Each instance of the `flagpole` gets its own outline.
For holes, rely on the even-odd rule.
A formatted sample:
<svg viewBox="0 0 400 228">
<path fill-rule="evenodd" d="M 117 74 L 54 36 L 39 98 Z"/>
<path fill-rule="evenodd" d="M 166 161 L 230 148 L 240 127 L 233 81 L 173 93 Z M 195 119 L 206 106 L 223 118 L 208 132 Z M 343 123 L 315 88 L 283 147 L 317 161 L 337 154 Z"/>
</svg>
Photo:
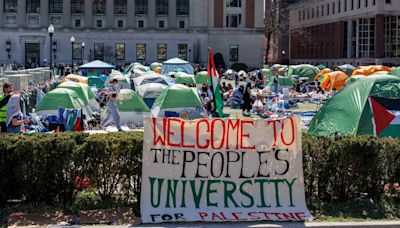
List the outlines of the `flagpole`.
<svg viewBox="0 0 400 228">
<path fill-rule="evenodd" d="M 212 76 L 213 77 L 211 72 L 212 68 L 211 60 L 212 54 L 212 50 L 209 46 L 208 50 L 209 50 L 208 67 L 208 73 L 210 78 L 211 84 L 211 89 L 213 96 L 214 110 L 211 110 L 211 114 L 214 115 L 216 112 L 217 114 L 217 106 L 215 96 L 214 89 L 213 80 Z M 215 68 L 214 70 L 216 70 Z"/>
</svg>

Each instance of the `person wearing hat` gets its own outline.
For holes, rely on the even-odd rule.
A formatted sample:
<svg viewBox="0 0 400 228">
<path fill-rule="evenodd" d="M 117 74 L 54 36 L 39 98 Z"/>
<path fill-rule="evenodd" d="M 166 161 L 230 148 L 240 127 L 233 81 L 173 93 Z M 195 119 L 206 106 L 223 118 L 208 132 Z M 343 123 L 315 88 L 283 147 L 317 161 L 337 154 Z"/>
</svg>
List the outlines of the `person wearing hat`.
<svg viewBox="0 0 400 228">
<path fill-rule="evenodd" d="M 6 122 L 7 112 L 7 104 L 9 101 L 9 100 L 13 94 L 13 89 L 12 84 L 6 83 L 3 85 L 3 89 L 4 95 L 0 95 L 0 125 L 1 131 L 2 133 L 7 132 L 7 126 Z"/>
<path fill-rule="evenodd" d="M 107 106 L 106 113 L 106 115 L 102 122 L 102 126 L 105 127 L 110 126 L 113 122 L 119 131 L 123 131 L 122 130 L 120 122 L 120 114 L 117 105 L 117 99 L 120 88 L 118 79 L 113 79 L 109 82 L 112 84 L 108 87 L 108 96 L 107 94 L 108 100 L 106 106 Z"/>
</svg>

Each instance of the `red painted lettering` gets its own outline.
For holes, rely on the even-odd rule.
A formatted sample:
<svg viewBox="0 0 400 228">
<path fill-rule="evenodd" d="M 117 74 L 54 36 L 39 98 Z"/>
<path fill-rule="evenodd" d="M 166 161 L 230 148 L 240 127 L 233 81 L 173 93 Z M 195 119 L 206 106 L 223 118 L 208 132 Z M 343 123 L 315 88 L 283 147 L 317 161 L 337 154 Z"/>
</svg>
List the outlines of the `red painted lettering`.
<svg viewBox="0 0 400 228">
<path fill-rule="evenodd" d="M 245 221 L 249 219 L 244 218 L 240 218 L 239 215 L 244 213 L 240 212 L 232 212 L 232 217 L 233 215 L 234 220 L 241 221 Z"/>
<path fill-rule="evenodd" d="M 204 222 L 205 218 L 209 215 L 205 212 L 200 212 L 198 213 L 200 217 Z"/>
<path fill-rule="evenodd" d="M 225 125 L 225 121 L 222 119 L 213 119 L 211 123 L 211 145 L 212 149 L 221 149 L 223 146 L 225 138 L 225 129 L 226 131 Z M 221 131 L 216 131 L 216 126 L 215 126 L 217 121 L 221 123 L 222 130 L 221 135 L 222 136 L 220 140 L 221 140 L 219 146 L 217 146 L 215 145 L 217 140 L 216 141 L 215 133 L 220 132 Z"/>
<path fill-rule="evenodd" d="M 235 149 L 238 149 L 239 147 L 239 134 L 240 124 L 240 120 L 235 120 L 229 119 L 228 122 L 227 131 L 226 148 L 226 149 L 230 149 L 229 146 L 229 135 L 234 134 L 235 128 L 236 130 L 236 145 Z"/>
<path fill-rule="evenodd" d="M 249 211 L 248 216 L 250 216 L 250 220 L 258 220 L 262 219 L 259 217 L 257 212 L 250 212 Z"/>
<path fill-rule="evenodd" d="M 269 120 L 267 123 L 269 126 L 272 122 L 273 126 L 274 142 L 273 146 L 276 146 L 277 136 L 277 130 L 276 126 L 277 128 L 276 124 L 281 122 L 279 121 L 281 120 Z"/>
<path fill-rule="evenodd" d="M 294 122 L 292 118 L 290 117 L 286 118 L 282 121 L 282 122 L 281 139 L 283 144 L 287 146 L 289 146 L 293 144 L 295 139 L 295 135 Z M 288 143 L 286 143 L 284 135 L 285 129 L 285 121 L 288 120 L 290 121 L 291 133 L 291 141 Z"/>
<path fill-rule="evenodd" d="M 209 132 L 210 130 L 210 128 L 209 123 L 207 119 L 203 119 L 197 122 L 196 131 L 196 143 L 198 148 L 201 149 L 205 149 L 209 147 L 210 143 L 210 139 L 206 139 L 205 142 L 205 144 L 201 145 L 200 142 L 200 138 L 201 136 L 204 137 L 209 134 L 201 134 L 200 136 L 200 126 L 202 123 L 206 124 L 207 128 L 207 130 L 205 131 Z"/>
<path fill-rule="evenodd" d="M 255 145 L 245 146 L 244 144 L 244 140 L 250 138 L 250 134 L 245 134 L 244 131 L 244 125 L 251 124 L 252 126 L 254 125 L 254 121 L 252 120 L 245 120 L 241 121 L 240 138 L 240 143 L 241 149 L 252 149 L 254 150 L 256 148 Z"/>
<path fill-rule="evenodd" d="M 165 146 L 165 143 L 166 119 L 163 119 L 163 125 L 162 123 L 163 128 L 163 132 L 162 137 L 160 134 L 156 134 L 159 132 L 157 128 L 157 118 L 152 118 L 153 130 L 153 144 L 156 145 L 157 145 L 159 141 L 161 144 Z"/>
<path fill-rule="evenodd" d="M 168 123 L 168 127 L 167 134 L 168 146 L 179 147 L 182 145 L 179 143 L 173 143 L 171 139 L 171 136 L 174 136 L 175 134 L 172 130 L 171 132 L 172 127 L 172 123 L 175 122 L 180 124 L 182 120 L 173 118 L 169 118 L 167 119 Z"/>
<path fill-rule="evenodd" d="M 181 129 L 181 146 L 185 148 L 195 148 L 195 145 L 186 145 L 185 142 L 185 127 L 186 121 L 184 120 L 182 120 Z"/>
</svg>

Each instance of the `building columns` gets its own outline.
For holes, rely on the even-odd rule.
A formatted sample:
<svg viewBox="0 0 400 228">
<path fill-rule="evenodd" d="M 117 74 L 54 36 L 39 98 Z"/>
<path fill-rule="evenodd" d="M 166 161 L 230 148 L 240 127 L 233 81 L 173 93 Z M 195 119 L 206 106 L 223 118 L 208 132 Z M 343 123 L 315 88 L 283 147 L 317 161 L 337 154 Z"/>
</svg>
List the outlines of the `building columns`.
<svg viewBox="0 0 400 228">
<path fill-rule="evenodd" d="M 49 25 L 49 0 L 41 0 L 40 3 L 40 21 L 41 27 L 46 27 L 46 29 Z"/>
<path fill-rule="evenodd" d="M 67 27 L 71 27 L 71 0 L 63 0 L 63 26 L 69 28 Z"/>
<path fill-rule="evenodd" d="M 114 0 L 107 0 L 106 3 L 106 18 L 107 22 L 106 26 L 109 28 L 115 28 L 114 21 Z"/>
<path fill-rule="evenodd" d="M 384 15 L 380 14 L 378 15 L 376 15 L 375 24 L 375 58 L 383 58 L 384 56 L 384 41 L 385 43 L 384 36 Z"/>
<path fill-rule="evenodd" d="M 135 1 L 129 0 L 127 2 L 127 27 L 130 28 L 134 28 L 136 27 L 135 20 Z"/>
<path fill-rule="evenodd" d="M 347 55 L 346 55 L 348 59 L 352 58 L 352 47 L 353 49 L 352 45 L 353 41 L 352 43 L 353 37 L 353 22 L 352 20 L 348 20 L 347 23 Z"/>
<path fill-rule="evenodd" d="M 18 0 L 18 26 L 21 27 L 26 27 L 27 22 L 26 15 L 26 0 Z M 4 10 L 2 9 L 0 9 L 0 10 Z"/>
<path fill-rule="evenodd" d="M 4 23 L 4 9 L 3 11 L 4 7 L 4 1 L 2 0 L 0 0 L 0 27 L 3 27 Z"/>
<path fill-rule="evenodd" d="M 92 28 L 93 26 L 93 19 L 92 0 L 85 0 L 84 5 L 84 13 L 85 27 L 88 28 Z"/>
<path fill-rule="evenodd" d="M 177 23 L 176 8 L 176 0 L 169 0 L 168 5 L 169 8 L 168 13 L 168 24 L 169 28 L 176 28 Z"/>
<path fill-rule="evenodd" d="M 154 0 L 148 0 L 148 28 L 155 28 L 156 26 L 156 1 Z"/>
</svg>

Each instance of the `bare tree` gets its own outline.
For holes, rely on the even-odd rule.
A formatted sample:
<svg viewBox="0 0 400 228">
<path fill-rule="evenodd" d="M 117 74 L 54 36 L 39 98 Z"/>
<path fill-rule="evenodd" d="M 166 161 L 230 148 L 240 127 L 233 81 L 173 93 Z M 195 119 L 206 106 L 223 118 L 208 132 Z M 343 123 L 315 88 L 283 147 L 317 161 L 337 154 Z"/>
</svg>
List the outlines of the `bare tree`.
<svg viewBox="0 0 400 228">
<path fill-rule="evenodd" d="M 271 49 L 277 42 L 285 27 L 288 27 L 288 17 L 287 0 L 266 0 L 266 6 L 267 8 L 265 12 L 266 13 L 265 18 L 265 26 L 266 50 L 265 63 L 268 64 L 269 62 L 269 56 Z"/>
</svg>

